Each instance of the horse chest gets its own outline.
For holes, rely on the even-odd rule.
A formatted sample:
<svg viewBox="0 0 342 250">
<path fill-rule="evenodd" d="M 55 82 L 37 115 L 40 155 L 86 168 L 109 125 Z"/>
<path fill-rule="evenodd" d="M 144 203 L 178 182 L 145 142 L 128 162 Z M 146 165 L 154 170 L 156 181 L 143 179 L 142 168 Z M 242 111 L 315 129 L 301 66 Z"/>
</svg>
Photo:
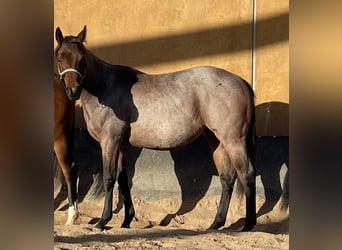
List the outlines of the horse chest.
<svg viewBox="0 0 342 250">
<path fill-rule="evenodd" d="M 83 108 L 83 112 L 85 121 L 89 132 L 96 140 L 100 142 L 102 138 L 105 138 L 113 136 L 120 136 L 125 127 L 125 123 L 116 117 L 112 109 L 98 102 L 97 98 L 91 98 L 93 99 L 86 98 L 82 98 L 81 94 L 81 101 Z"/>
</svg>

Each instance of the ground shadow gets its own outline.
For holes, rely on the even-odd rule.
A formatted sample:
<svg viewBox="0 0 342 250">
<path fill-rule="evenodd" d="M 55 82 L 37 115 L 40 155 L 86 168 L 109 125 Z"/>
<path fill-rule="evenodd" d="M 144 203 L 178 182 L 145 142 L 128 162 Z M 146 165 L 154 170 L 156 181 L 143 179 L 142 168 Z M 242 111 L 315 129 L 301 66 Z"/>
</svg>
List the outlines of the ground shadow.
<svg viewBox="0 0 342 250">
<path fill-rule="evenodd" d="M 180 236 L 191 236 L 202 235 L 212 233 L 212 231 L 198 231 L 183 229 L 172 229 L 168 230 L 161 230 L 157 232 L 144 232 L 140 233 L 134 232 L 130 234 L 120 234 L 112 235 L 100 233 L 88 235 L 83 235 L 74 237 L 70 236 L 54 236 L 54 242 L 67 243 L 82 243 L 91 241 L 112 242 L 122 242 L 128 239 L 142 238 L 157 239 L 161 239 L 165 237 L 167 238 L 173 236 L 175 237 Z"/>
<path fill-rule="evenodd" d="M 54 236 L 54 242 L 65 243 L 75 243 L 79 244 L 96 241 L 113 243 L 114 242 L 123 242 L 127 240 L 138 239 L 146 239 L 146 238 L 151 240 L 156 239 L 160 239 L 173 237 L 176 239 L 180 237 L 189 236 L 196 236 L 210 234 L 214 231 L 219 234 L 228 235 L 238 236 L 241 232 L 234 232 L 226 228 L 221 230 L 201 230 L 175 229 L 152 231 L 148 230 L 134 231 L 132 233 L 118 234 L 108 234 L 98 233 L 86 235 L 72 236 L 60 236 L 58 235 Z M 275 234 L 288 233 L 288 219 L 284 219 L 286 220 L 280 222 L 268 224 L 260 225 L 256 225 L 256 229 L 253 229 L 253 231 L 262 232 L 266 232 Z M 109 226 L 107 230 L 112 228 Z"/>
</svg>

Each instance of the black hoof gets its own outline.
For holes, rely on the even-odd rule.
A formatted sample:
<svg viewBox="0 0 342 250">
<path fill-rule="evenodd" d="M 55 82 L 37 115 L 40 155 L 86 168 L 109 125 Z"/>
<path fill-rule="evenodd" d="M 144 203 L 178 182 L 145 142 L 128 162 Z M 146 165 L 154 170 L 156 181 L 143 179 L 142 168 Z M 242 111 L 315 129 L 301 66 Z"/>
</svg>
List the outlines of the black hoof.
<svg viewBox="0 0 342 250">
<path fill-rule="evenodd" d="M 125 219 L 121 226 L 121 228 L 130 228 L 130 224 L 133 218 L 128 218 L 130 219 Z"/>
<path fill-rule="evenodd" d="M 126 223 L 124 222 L 121 226 L 121 228 L 130 228 L 130 223 Z"/>
<path fill-rule="evenodd" d="M 243 227 L 242 232 L 247 232 L 252 230 L 255 225 L 256 224 L 247 224 Z"/>
<path fill-rule="evenodd" d="M 170 224 L 171 220 L 175 218 L 176 216 L 176 214 L 168 214 L 167 216 L 160 221 L 159 225 L 162 226 L 166 226 Z"/>
<path fill-rule="evenodd" d="M 134 217 L 134 213 L 126 217 L 124 221 L 121 226 L 121 228 L 130 228 L 130 224 Z"/>
</svg>

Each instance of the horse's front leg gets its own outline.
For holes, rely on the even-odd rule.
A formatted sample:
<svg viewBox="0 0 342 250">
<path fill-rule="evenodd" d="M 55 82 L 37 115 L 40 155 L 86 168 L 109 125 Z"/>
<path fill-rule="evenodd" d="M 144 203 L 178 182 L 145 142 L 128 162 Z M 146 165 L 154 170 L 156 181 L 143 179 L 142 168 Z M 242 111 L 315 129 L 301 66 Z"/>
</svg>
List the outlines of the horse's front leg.
<svg viewBox="0 0 342 250">
<path fill-rule="evenodd" d="M 100 230 L 104 230 L 105 225 L 111 220 L 112 216 L 113 191 L 113 190 L 117 173 L 117 167 L 120 145 L 120 138 L 116 138 L 114 137 L 100 143 L 102 151 L 103 171 L 103 181 L 104 185 L 105 197 L 103 212 L 100 221 L 94 227 Z"/>
</svg>

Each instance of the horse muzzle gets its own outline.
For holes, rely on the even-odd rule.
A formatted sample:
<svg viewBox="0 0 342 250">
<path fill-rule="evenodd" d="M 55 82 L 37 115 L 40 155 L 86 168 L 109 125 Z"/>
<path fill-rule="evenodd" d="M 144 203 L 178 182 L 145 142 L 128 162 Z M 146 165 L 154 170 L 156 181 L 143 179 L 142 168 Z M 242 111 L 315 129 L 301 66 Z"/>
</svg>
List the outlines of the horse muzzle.
<svg viewBox="0 0 342 250">
<path fill-rule="evenodd" d="M 77 85 L 77 87 L 75 88 L 69 87 L 65 87 L 65 90 L 67 95 L 70 100 L 78 100 L 80 97 L 82 89 L 81 85 Z"/>
<path fill-rule="evenodd" d="M 73 68 L 68 68 L 62 71 L 60 69 L 58 64 L 58 71 L 60 78 L 63 82 L 64 87 L 67 95 L 70 100 L 76 100 L 80 98 L 80 96 L 82 88 L 82 82 L 85 77 L 85 73 L 86 71 L 84 68 L 84 74 L 82 74 L 77 70 Z M 69 80 L 71 79 L 64 79 L 66 74 L 71 72 L 76 73 L 76 79 L 74 74 L 72 77 L 71 81 Z M 82 63 L 83 61 L 82 65 L 85 65 L 85 61 L 83 57 L 81 61 Z M 73 82 L 73 84 L 66 84 L 70 81 L 71 83 Z M 72 87 L 70 86 L 75 86 L 76 84 L 76 87 Z"/>
</svg>

